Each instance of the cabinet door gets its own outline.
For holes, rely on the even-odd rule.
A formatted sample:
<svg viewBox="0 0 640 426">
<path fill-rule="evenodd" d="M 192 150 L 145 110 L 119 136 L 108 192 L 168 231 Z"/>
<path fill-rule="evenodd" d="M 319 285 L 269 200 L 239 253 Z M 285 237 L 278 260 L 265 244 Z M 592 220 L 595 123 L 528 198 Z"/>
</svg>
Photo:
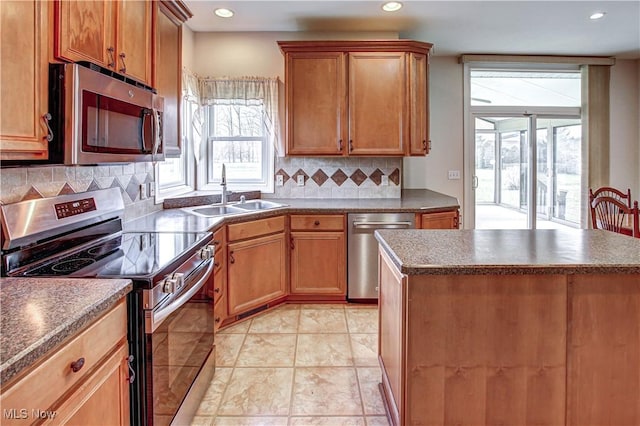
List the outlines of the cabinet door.
<svg viewBox="0 0 640 426">
<path fill-rule="evenodd" d="M 87 61 L 116 70 L 116 47 L 114 41 L 113 31 L 116 16 L 112 1 L 105 0 L 96 0 L 92 1 L 80 0 L 64 0 L 55 3 L 56 29 L 55 57 L 73 62 Z"/>
<path fill-rule="evenodd" d="M 0 1 L 0 61 L 2 65 L 0 76 L 0 85 L 2 92 L 0 99 L 0 160 L 18 160 L 35 159 L 40 160 L 48 158 L 47 123 L 45 116 L 48 111 L 48 59 L 47 54 L 49 36 L 48 29 L 48 2 L 36 0 L 32 1 Z"/>
<path fill-rule="evenodd" d="M 164 149 L 166 157 L 176 157 L 181 155 L 181 141 L 180 120 L 182 53 L 181 49 L 182 41 L 182 24 L 161 2 L 153 2 L 156 8 L 155 31 L 155 54 L 154 86 L 157 90 L 159 95 L 164 98 L 163 121 L 163 133 Z"/>
<path fill-rule="evenodd" d="M 409 89 L 410 105 L 410 133 L 409 154 L 413 156 L 428 155 L 429 147 L 429 132 L 428 89 L 427 77 L 428 79 L 428 55 L 411 53 L 409 56 L 409 77 L 410 85 Z"/>
<path fill-rule="evenodd" d="M 332 295 L 346 295 L 345 237 L 343 232 L 291 232 L 291 294 Z"/>
<path fill-rule="evenodd" d="M 152 30 L 151 24 L 152 12 L 152 3 L 148 1 L 137 0 L 135 1 L 129 0 L 117 2 L 118 8 L 117 20 L 116 49 L 117 56 L 116 61 L 116 70 L 122 74 L 126 74 L 148 85 L 152 84 L 151 62 L 152 50 L 151 40 Z"/>
<path fill-rule="evenodd" d="M 286 129 L 287 155 L 343 155 L 346 151 L 346 78 L 344 53 L 336 52 L 321 52 L 287 53 L 286 60 Z"/>
<path fill-rule="evenodd" d="M 68 398 L 58 407 L 54 410 L 57 414 L 55 418 L 60 424 L 81 425 L 128 425 L 130 421 L 129 414 L 130 403 L 129 398 L 128 365 L 127 361 L 128 353 L 127 345 L 123 344 Z"/>
<path fill-rule="evenodd" d="M 349 53 L 349 155 L 404 155 L 404 149 L 403 142 L 406 136 L 406 113 L 407 107 L 406 102 L 405 53 L 399 52 L 382 53 L 365 52 Z"/>
<path fill-rule="evenodd" d="M 404 368 L 406 321 L 407 276 L 400 273 L 383 251 L 379 251 L 379 309 L 380 323 L 378 353 L 382 371 L 382 379 L 383 391 L 393 423 L 397 425 L 404 424 L 404 407 L 405 389 Z"/>
<path fill-rule="evenodd" d="M 229 315 L 235 315 L 263 305 L 286 294 L 285 245 L 285 237 L 282 233 L 236 243 L 228 244 L 228 264 L 227 275 L 228 280 L 227 297 Z"/>
<path fill-rule="evenodd" d="M 454 211 L 442 212 L 434 213 L 422 214 L 421 221 L 421 229 L 458 229 L 459 225 L 459 216 L 458 209 Z"/>
</svg>

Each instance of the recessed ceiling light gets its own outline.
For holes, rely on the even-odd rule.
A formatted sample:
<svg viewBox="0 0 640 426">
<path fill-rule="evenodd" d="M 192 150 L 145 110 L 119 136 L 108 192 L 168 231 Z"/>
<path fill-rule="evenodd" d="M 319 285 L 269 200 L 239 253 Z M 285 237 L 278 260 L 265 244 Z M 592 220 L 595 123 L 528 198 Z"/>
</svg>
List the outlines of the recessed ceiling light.
<svg viewBox="0 0 640 426">
<path fill-rule="evenodd" d="M 224 18 L 229 18 L 233 16 L 234 14 L 234 12 L 232 10 L 224 8 L 217 8 L 219 9 L 215 9 L 214 13 L 218 16 Z"/>
<path fill-rule="evenodd" d="M 383 4 L 382 9 L 385 11 L 389 12 L 393 12 L 398 10 L 402 8 L 403 4 L 400 2 L 394 1 L 390 1 Z"/>
<path fill-rule="evenodd" d="M 604 12 L 594 12 L 590 17 L 591 20 L 596 20 L 600 19 L 604 17 L 606 13 Z"/>
</svg>

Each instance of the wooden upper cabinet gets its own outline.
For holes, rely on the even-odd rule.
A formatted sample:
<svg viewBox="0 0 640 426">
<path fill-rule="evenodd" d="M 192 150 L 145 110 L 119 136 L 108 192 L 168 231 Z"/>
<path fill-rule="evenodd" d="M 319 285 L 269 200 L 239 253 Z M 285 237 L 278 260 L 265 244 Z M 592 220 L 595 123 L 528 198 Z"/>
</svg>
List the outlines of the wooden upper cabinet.
<svg viewBox="0 0 640 426">
<path fill-rule="evenodd" d="M 49 33 L 48 14 L 49 2 L 35 0 L 33 1 L 0 1 L 0 61 L 2 65 L 0 76 L 1 95 L 0 100 L 0 160 L 43 160 L 48 158 L 47 121 L 46 116 L 48 112 L 48 53 Z"/>
<path fill-rule="evenodd" d="M 425 155 L 429 153 L 430 145 L 428 130 L 429 129 L 428 74 L 428 55 L 412 53 L 409 56 L 409 95 L 410 97 L 409 110 L 410 134 L 409 155 L 414 156 Z"/>
<path fill-rule="evenodd" d="M 164 152 L 167 157 L 176 157 L 181 155 L 181 138 L 180 115 L 182 95 L 181 91 L 182 69 L 182 24 L 193 15 L 181 1 L 154 2 L 154 20 L 155 24 L 153 61 L 154 65 L 154 72 L 153 85 L 164 99 L 163 120 L 163 132 Z"/>
<path fill-rule="evenodd" d="M 405 99 L 405 54 L 401 52 L 359 52 L 349 54 L 349 144 L 348 150 L 350 155 L 378 155 L 391 156 L 404 154 L 403 142 L 406 124 Z"/>
<path fill-rule="evenodd" d="M 285 57 L 285 95 L 287 155 L 375 156 L 425 155 L 428 147 L 428 131 L 427 60 L 432 44 L 406 40 L 386 40 L 382 41 L 282 41 L 278 43 Z"/>
<path fill-rule="evenodd" d="M 346 67 L 345 54 L 341 52 L 295 52 L 287 56 L 285 70 L 285 89 L 288 108 L 286 120 L 287 155 L 342 155 L 346 149 Z"/>
<path fill-rule="evenodd" d="M 152 1 L 143 0 L 109 1 L 61 0 L 55 2 L 55 54 L 57 58 L 75 62 L 88 61 L 128 76 L 148 85 L 152 84 L 151 60 L 152 56 Z"/>
</svg>

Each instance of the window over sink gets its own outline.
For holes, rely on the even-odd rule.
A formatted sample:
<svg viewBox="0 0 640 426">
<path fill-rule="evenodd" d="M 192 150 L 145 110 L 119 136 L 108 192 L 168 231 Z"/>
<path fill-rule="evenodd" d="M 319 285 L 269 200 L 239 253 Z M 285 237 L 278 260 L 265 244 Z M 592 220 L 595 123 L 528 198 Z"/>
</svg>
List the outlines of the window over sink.
<svg viewBox="0 0 640 426">
<path fill-rule="evenodd" d="M 229 190 L 259 190 L 263 192 L 274 192 L 274 154 L 285 155 L 278 119 L 278 79 L 254 77 L 198 79 L 195 75 L 186 71 L 183 75 L 183 100 L 182 107 L 183 151 L 180 158 L 170 159 L 158 165 L 158 180 L 161 197 L 191 190 L 219 190 L 223 163 L 226 169 L 226 178 Z"/>
</svg>

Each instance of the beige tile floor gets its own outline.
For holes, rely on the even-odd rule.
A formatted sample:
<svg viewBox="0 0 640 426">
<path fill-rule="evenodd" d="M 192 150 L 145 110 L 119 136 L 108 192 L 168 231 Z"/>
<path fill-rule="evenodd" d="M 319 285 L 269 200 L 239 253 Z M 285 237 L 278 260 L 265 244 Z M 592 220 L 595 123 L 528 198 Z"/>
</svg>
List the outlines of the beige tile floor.
<svg viewBox="0 0 640 426">
<path fill-rule="evenodd" d="M 377 359 L 377 307 L 358 305 L 339 305 L 287 304 L 222 330 L 216 336 L 216 371 L 212 382 L 199 406 L 193 425 L 311 425 L 340 426 L 388 425 L 378 387 L 381 377 Z"/>
</svg>

